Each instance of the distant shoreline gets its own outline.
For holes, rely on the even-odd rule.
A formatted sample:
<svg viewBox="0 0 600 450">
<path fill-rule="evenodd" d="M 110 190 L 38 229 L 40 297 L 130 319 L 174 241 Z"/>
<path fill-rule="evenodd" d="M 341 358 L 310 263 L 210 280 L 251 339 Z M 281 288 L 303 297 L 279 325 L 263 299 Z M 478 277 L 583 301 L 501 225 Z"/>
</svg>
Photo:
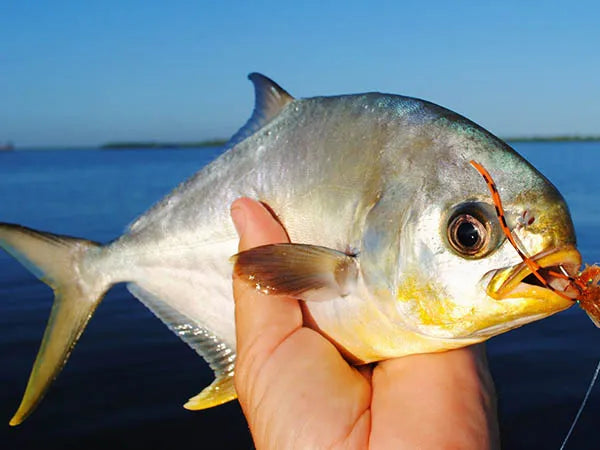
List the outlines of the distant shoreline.
<svg viewBox="0 0 600 450">
<path fill-rule="evenodd" d="M 103 144 L 99 147 L 102 149 L 167 149 L 188 148 L 219 147 L 223 146 L 228 141 L 224 139 L 212 139 L 214 140 L 209 140 L 193 142 L 167 142 L 145 141 L 137 141 L 111 142 Z"/>
<path fill-rule="evenodd" d="M 110 142 L 97 146 L 89 146 L 84 145 L 80 146 L 31 146 L 19 147 L 15 146 L 10 150 L 49 150 L 53 149 L 70 150 L 100 149 L 107 150 L 132 149 L 177 149 L 213 147 L 223 147 L 228 141 L 228 139 L 213 139 L 202 141 L 180 142 L 140 141 L 132 141 Z M 600 135 L 583 136 L 573 135 L 558 135 L 554 136 L 517 136 L 501 137 L 502 141 L 517 143 L 526 142 L 600 142 Z"/>
<path fill-rule="evenodd" d="M 148 141 L 149 142 L 140 141 L 109 142 L 100 146 L 101 149 L 166 149 L 189 148 L 216 147 L 220 147 L 226 144 L 227 139 L 214 139 L 205 141 L 191 142 L 164 142 Z M 502 140 L 509 142 L 596 142 L 600 141 L 600 135 L 596 136 L 556 135 L 558 136 L 521 136 L 503 137 Z"/>
<path fill-rule="evenodd" d="M 519 137 L 503 137 L 502 140 L 512 142 L 595 142 L 600 141 L 600 136 L 583 136 L 561 135 L 556 136 L 541 136 Z"/>
</svg>

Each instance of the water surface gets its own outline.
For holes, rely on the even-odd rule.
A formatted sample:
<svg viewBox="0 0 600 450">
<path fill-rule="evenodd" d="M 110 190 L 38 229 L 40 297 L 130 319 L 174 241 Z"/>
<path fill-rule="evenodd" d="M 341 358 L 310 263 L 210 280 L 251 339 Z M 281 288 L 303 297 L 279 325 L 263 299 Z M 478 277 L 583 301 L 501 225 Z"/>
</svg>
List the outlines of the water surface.
<svg viewBox="0 0 600 450">
<path fill-rule="evenodd" d="M 67 364 L 38 410 L 19 428 L 0 425 L 0 441 L 8 448 L 38 448 L 53 449 L 76 448 L 167 448 L 186 445 L 201 448 L 250 448 L 252 443 L 237 403 L 197 413 L 184 410 L 181 405 L 211 381 L 212 375 L 206 364 L 121 286 L 113 288 L 99 307 Z M 24 224 L 29 227 L 106 242 L 117 237 L 128 223 L 218 154 L 220 149 L 168 150 L 76 151 L 36 151 L 0 153 L 0 221 Z M 498 395 L 504 448 L 558 448 L 577 409 L 600 354 L 600 333 L 577 307 L 563 313 L 492 339 L 487 346 Z M 0 421 L 7 424 L 19 402 L 48 317 L 52 297 L 50 289 L 35 279 L 7 254 L 0 252 Z M 564 195 L 570 206 L 584 260 L 591 262 L 600 261 L 600 239 L 596 233 L 600 218 L 600 205 L 593 196 L 599 183 L 600 143 L 521 143 L 514 146 L 552 181 Z M 595 392 L 576 429 L 569 448 L 595 448 L 597 422 L 600 418 L 600 393 Z"/>
</svg>

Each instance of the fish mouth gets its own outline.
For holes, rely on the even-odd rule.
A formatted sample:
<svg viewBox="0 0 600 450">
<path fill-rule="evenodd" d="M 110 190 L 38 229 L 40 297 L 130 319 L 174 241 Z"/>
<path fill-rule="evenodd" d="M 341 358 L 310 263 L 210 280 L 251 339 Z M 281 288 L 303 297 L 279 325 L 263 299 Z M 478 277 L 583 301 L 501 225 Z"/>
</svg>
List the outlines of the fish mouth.
<svg viewBox="0 0 600 450">
<path fill-rule="evenodd" d="M 487 287 L 487 294 L 495 300 L 502 300 L 512 298 L 522 298 L 546 300 L 550 300 L 558 305 L 570 306 L 580 293 L 565 277 L 558 276 L 553 274 L 561 274 L 572 277 L 576 276 L 581 265 L 581 256 L 578 250 L 570 245 L 541 252 L 530 258 L 541 268 L 538 272 L 546 281 L 550 287 L 544 286 L 525 262 L 503 269 L 498 269 L 493 275 Z"/>
</svg>

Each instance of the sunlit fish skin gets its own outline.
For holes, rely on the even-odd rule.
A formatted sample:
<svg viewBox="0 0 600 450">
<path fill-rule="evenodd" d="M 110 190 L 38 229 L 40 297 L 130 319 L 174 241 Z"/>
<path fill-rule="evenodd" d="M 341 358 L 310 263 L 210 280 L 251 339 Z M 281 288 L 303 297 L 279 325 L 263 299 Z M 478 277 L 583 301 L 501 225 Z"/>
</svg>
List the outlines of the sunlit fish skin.
<svg viewBox="0 0 600 450">
<path fill-rule="evenodd" d="M 163 322 L 208 361 L 215 372 L 215 381 L 185 405 L 188 409 L 208 408 L 235 398 L 232 380 L 235 357 L 235 337 L 231 277 L 238 239 L 229 215 L 229 206 L 237 197 L 246 196 L 267 203 L 287 229 L 293 245 L 264 247 L 235 257 L 235 270 L 264 292 L 290 294 L 306 301 L 310 322 L 358 364 L 415 353 L 440 351 L 467 345 L 570 307 L 573 302 L 529 281 L 520 259 L 502 233 L 485 183 L 469 163 L 474 159 L 488 169 L 496 181 L 512 233 L 542 267 L 560 265 L 573 273 L 580 265 L 572 223 L 565 202 L 553 185 L 503 142 L 465 118 L 432 103 L 407 97 L 374 93 L 344 96 L 295 99 L 268 78 L 252 73 L 258 103 L 250 120 L 232 139 L 226 152 L 135 221 L 123 236 L 104 246 L 88 241 L 39 232 L 15 225 L 0 224 L 0 244 L 55 290 L 55 304 L 21 404 L 10 424 L 19 424 L 32 412 L 61 368 L 103 295 L 115 283 L 126 282 L 131 292 L 152 310 Z"/>
</svg>

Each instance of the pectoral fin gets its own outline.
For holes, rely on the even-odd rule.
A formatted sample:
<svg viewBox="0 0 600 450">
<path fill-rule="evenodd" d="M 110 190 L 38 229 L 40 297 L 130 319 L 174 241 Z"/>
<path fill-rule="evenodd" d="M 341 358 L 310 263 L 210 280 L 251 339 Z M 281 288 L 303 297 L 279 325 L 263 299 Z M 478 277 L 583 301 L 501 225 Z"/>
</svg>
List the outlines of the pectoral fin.
<svg viewBox="0 0 600 450">
<path fill-rule="evenodd" d="M 232 259 L 235 264 L 234 273 L 241 278 L 246 280 L 263 293 L 268 294 L 286 295 L 308 301 L 324 301 L 349 295 L 354 290 L 358 274 L 358 261 L 356 257 L 330 248 L 303 244 L 274 244 L 254 248 L 237 254 Z"/>
</svg>

